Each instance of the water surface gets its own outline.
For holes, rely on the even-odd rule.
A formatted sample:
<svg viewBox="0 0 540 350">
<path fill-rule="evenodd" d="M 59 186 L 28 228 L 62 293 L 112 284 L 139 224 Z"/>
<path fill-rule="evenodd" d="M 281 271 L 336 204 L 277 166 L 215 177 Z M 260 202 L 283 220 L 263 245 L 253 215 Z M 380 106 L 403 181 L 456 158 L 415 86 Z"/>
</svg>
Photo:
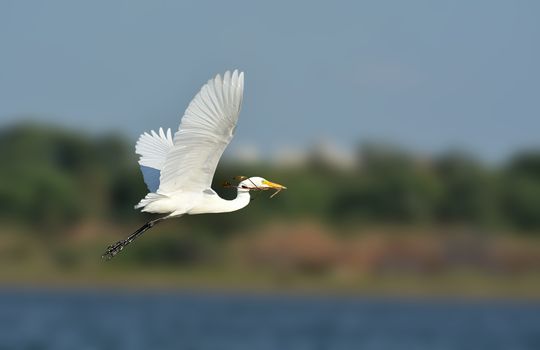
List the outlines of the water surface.
<svg viewBox="0 0 540 350">
<path fill-rule="evenodd" d="M 540 349 L 540 304 L 531 302 L 420 300 L 398 300 L 366 298 L 226 295 L 202 293 L 138 293 L 91 291 L 64 291 L 4 290 L 0 294 L 0 349 L 53 349 L 57 350 L 110 349 L 216 349 L 224 350 L 265 349 L 450 349 Z"/>
</svg>

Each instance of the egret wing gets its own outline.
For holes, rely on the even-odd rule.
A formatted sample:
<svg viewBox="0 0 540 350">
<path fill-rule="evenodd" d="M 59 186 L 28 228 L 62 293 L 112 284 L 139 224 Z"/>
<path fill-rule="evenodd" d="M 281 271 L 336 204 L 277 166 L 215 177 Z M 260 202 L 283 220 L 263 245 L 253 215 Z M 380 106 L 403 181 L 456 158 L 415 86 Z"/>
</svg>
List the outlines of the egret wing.
<svg viewBox="0 0 540 350">
<path fill-rule="evenodd" d="M 166 194 L 181 190 L 192 191 L 201 191 L 210 188 L 213 176 L 219 160 L 225 149 L 233 137 L 242 103 L 244 82 L 243 72 L 235 70 L 232 74 L 228 71 L 224 74 L 223 78 L 219 75 L 207 82 L 191 102 L 185 112 L 180 124 L 179 129 L 174 136 L 174 146 L 167 154 L 160 176 L 160 185 L 157 193 Z"/>
<path fill-rule="evenodd" d="M 137 154 L 140 155 L 139 162 L 144 181 L 151 192 L 155 192 L 159 187 L 160 172 L 165 162 L 167 154 L 174 146 L 171 130 L 167 129 L 165 132 L 161 127 L 158 132 L 152 131 L 149 133 L 146 132 L 139 137 L 135 149 Z"/>
</svg>

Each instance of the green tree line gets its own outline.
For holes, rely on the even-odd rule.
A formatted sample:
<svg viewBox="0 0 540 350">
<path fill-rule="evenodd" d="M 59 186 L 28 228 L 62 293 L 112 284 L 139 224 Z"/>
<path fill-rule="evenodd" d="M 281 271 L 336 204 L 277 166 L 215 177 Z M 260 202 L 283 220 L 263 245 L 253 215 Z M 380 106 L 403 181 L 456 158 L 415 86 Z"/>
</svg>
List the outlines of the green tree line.
<svg viewBox="0 0 540 350">
<path fill-rule="evenodd" d="M 363 145 L 357 151 L 358 163 L 354 169 L 339 169 L 314 156 L 305 165 L 293 167 L 278 167 L 271 163 L 245 164 L 231 162 L 219 164 L 214 186 L 225 197 L 234 196 L 234 190 L 222 188 L 221 183 L 236 175 L 263 176 L 287 185 L 290 189 L 262 205 L 250 205 L 246 210 L 250 215 L 236 213 L 216 216 L 213 220 L 195 219 L 192 224 L 201 230 L 209 230 L 217 224 L 224 233 L 277 218 L 290 219 L 304 217 L 317 219 L 334 225 L 390 224 L 434 224 L 439 225 L 468 224 L 492 227 L 505 227 L 531 233 L 540 229 L 540 150 L 518 152 L 500 165 L 487 165 L 468 154 L 451 152 L 430 158 L 420 157 L 396 148 L 377 145 Z M 111 220 L 117 222 L 141 221 L 149 216 L 138 214 L 132 207 L 147 193 L 131 142 L 118 135 L 95 137 L 71 131 L 32 125 L 21 125 L 0 130 L 0 219 L 4 222 L 40 228 L 46 231 L 56 232 L 84 220 Z M 267 194 L 261 193 L 254 196 L 256 201 Z"/>
</svg>

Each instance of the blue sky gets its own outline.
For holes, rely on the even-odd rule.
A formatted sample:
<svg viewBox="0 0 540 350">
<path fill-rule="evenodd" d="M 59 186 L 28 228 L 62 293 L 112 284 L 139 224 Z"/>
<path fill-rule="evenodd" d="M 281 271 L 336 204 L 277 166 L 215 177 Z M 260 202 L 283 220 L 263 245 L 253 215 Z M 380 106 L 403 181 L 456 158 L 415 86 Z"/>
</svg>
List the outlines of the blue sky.
<svg viewBox="0 0 540 350">
<path fill-rule="evenodd" d="M 134 139 L 143 131 L 161 126 L 176 128 L 183 111 L 202 83 L 217 73 L 236 68 L 246 71 L 244 106 L 233 148 L 255 147 L 265 154 L 287 148 L 305 148 L 320 138 L 330 140 L 348 149 L 366 140 L 386 140 L 427 154 L 455 147 L 464 148 L 486 159 L 501 159 L 519 148 L 540 146 L 540 3 L 535 1 L 374 1 L 292 2 L 214 1 L 0 1 L 0 126 L 28 118 L 95 132 L 122 132 Z"/>
</svg>

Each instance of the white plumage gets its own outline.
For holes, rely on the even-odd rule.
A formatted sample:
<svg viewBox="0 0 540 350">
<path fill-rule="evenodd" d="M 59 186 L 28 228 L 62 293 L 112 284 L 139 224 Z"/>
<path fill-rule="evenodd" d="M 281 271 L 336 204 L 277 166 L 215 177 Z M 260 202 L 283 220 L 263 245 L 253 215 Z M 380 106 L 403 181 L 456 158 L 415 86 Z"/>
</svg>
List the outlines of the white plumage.
<svg viewBox="0 0 540 350">
<path fill-rule="evenodd" d="M 139 164 L 142 166 L 153 168 L 157 170 L 161 170 L 165 162 L 167 154 L 174 145 L 170 128 L 165 132 L 161 127 L 158 134 L 152 130 L 151 132 L 142 134 L 137 142 L 135 147 L 136 153 L 140 155 Z"/>
<path fill-rule="evenodd" d="M 233 137 L 241 107 L 243 94 L 244 80 L 244 74 L 235 70 L 232 75 L 226 71 L 222 80 L 219 74 L 213 80 L 209 80 L 190 103 L 174 136 L 174 147 L 168 154 L 160 178 L 160 186 L 158 193 L 176 191 L 180 189 L 199 190 L 201 191 L 210 187 L 217 164 L 226 147 Z"/>
<path fill-rule="evenodd" d="M 145 212 L 168 214 L 165 217 L 151 221 L 126 239 L 109 247 L 104 257 L 111 258 L 142 233 L 164 218 L 176 217 L 185 214 L 215 213 L 235 211 L 248 205 L 250 200 L 249 191 L 270 189 L 281 190 L 285 187 L 256 176 L 246 179 L 239 183 L 237 197 L 232 200 L 221 199 L 210 187 L 218 162 L 227 146 L 233 138 L 242 104 L 244 85 L 244 74 L 236 70 L 231 74 L 228 70 L 223 76 L 217 75 L 203 86 L 188 106 L 183 116 L 177 132 L 172 136 L 170 129 L 165 130 L 161 128 L 157 132 L 153 131 L 141 135 L 137 142 L 135 149 L 140 156 L 139 162 L 146 183 L 150 191 L 135 207 Z"/>
</svg>

